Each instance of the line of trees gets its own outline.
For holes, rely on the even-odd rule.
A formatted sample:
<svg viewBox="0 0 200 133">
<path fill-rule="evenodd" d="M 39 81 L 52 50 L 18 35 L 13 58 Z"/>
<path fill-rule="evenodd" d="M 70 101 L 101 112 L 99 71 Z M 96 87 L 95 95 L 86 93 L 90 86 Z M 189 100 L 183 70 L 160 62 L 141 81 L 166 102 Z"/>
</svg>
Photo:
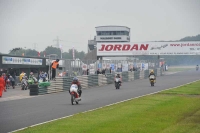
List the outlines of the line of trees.
<svg viewBox="0 0 200 133">
<path fill-rule="evenodd" d="M 9 54 L 12 55 L 25 56 L 36 57 L 40 56 L 41 57 L 47 57 L 47 55 L 54 54 L 58 55 L 58 59 L 59 58 L 61 57 L 61 52 L 60 48 L 52 47 L 53 46 L 50 46 L 46 47 L 44 51 L 39 52 L 33 49 L 16 48 L 14 48 L 11 50 L 10 50 Z M 62 57 L 64 59 L 73 59 L 73 49 L 69 49 L 68 52 L 62 52 Z M 78 52 L 75 48 L 74 51 L 75 58 L 83 59 L 85 56 L 86 55 L 84 51 Z"/>
</svg>

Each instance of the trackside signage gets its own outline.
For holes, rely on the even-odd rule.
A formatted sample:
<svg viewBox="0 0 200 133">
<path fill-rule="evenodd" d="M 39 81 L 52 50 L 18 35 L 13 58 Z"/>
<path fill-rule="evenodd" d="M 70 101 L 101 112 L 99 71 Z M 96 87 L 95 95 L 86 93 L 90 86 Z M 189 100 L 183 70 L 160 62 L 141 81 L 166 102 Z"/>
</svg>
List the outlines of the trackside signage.
<svg viewBox="0 0 200 133">
<path fill-rule="evenodd" d="M 200 55 L 200 42 L 194 41 L 192 42 L 153 42 L 131 43 L 98 43 L 97 46 L 97 56 L 119 56 L 138 55 Z"/>
</svg>

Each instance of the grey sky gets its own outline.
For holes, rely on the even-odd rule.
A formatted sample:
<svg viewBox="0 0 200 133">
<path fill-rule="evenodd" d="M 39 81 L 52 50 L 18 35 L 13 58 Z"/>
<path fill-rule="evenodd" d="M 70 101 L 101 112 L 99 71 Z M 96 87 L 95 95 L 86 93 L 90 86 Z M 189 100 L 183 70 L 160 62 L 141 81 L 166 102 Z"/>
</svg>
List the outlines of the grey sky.
<svg viewBox="0 0 200 133">
<path fill-rule="evenodd" d="M 131 42 L 162 40 L 177 40 L 186 36 L 192 36 L 200 34 L 200 0 L 0 0 L 0 53 L 8 53 L 8 51 L 15 47 L 25 47 L 33 49 L 33 44 L 37 42 L 37 51 L 43 51 L 48 46 L 55 45 L 54 39 L 58 36 L 62 40 L 61 44 L 63 45 L 64 51 L 67 51 L 74 46 L 79 51 L 87 51 L 87 45 L 88 39 L 92 39 L 95 34 L 95 26 L 114 25 L 119 25 L 131 28 Z"/>
</svg>

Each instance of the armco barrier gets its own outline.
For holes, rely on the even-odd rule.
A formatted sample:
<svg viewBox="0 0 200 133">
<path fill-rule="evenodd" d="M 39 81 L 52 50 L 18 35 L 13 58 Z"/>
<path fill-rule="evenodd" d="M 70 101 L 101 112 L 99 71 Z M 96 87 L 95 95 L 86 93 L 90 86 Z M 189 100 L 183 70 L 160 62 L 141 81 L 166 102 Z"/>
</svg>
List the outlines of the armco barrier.
<svg viewBox="0 0 200 133">
<path fill-rule="evenodd" d="M 112 74 L 108 73 L 110 74 L 106 74 L 107 82 L 107 84 L 111 84 L 115 82 L 114 81 L 115 74 L 111 73 Z"/>
<path fill-rule="evenodd" d="M 88 87 L 97 86 L 98 86 L 98 75 L 88 75 Z"/>
<path fill-rule="evenodd" d="M 34 85 L 30 86 L 30 95 L 42 95 L 47 94 L 60 92 L 64 91 L 68 91 L 71 85 L 71 83 L 73 79 L 73 77 L 56 77 L 56 81 L 51 81 L 51 86 L 47 87 L 40 88 L 36 85 Z M 96 75 L 97 74 L 92 75 L 88 75 L 80 76 L 77 77 L 81 83 L 82 88 L 84 89 L 96 86 L 100 86 L 114 83 L 114 79 L 115 75 L 114 73 L 108 73 L 104 75 L 100 74 Z M 124 72 L 120 73 L 123 82 L 132 81 L 137 79 L 141 79 L 148 78 L 150 70 L 144 70 L 146 71 L 142 71 Z M 162 75 L 162 71 L 159 67 L 158 69 L 154 69 L 154 74 L 155 72 L 156 76 L 160 76 Z"/>
<path fill-rule="evenodd" d="M 122 72 L 121 76 L 122 74 L 122 80 L 123 82 L 127 82 L 128 80 L 128 72 Z"/>
<path fill-rule="evenodd" d="M 131 72 L 130 70 L 128 73 L 128 81 L 133 81 L 134 79 L 134 71 Z"/>
<path fill-rule="evenodd" d="M 134 74 L 134 79 L 139 79 L 140 75 L 140 71 L 135 71 Z"/>
<path fill-rule="evenodd" d="M 88 88 L 88 76 L 86 75 L 82 75 L 84 76 L 79 76 L 77 77 L 79 80 L 81 84 L 82 88 Z"/>
<path fill-rule="evenodd" d="M 144 73 L 144 77 L 145 79 L 149 77 L 149 70 L 145 70 Z"/>
<path fill-rule="evenodd" d="M 140 75 L 139 79 L 144 79 L 144 71 L 140 71 Z"/>
<path fill-rule="evenodd" d="M 108 84 L 107 83 L 107 79 L 106 75 L 98 74 L 98 85 L 100 86 Z"/>
</svg>

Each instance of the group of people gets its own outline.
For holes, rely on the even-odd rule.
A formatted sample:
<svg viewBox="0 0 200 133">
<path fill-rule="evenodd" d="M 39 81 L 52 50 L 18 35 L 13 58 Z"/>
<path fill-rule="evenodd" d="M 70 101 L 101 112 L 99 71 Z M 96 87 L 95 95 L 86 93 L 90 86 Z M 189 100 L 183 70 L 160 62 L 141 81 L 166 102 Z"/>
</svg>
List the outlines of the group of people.
<svg viewBox="0 0 200 133">
<path fill-rule="evenodd" d="M 8 90 L 11 85 L 14 90 L 15 88 L 15 79 L 9 74 L 6 75 L 5 73 L 1 74 L 0 75 L 0 97 L 2 97 L 3 91 L 6 92 L 7 88 Z"/>
</svg>

